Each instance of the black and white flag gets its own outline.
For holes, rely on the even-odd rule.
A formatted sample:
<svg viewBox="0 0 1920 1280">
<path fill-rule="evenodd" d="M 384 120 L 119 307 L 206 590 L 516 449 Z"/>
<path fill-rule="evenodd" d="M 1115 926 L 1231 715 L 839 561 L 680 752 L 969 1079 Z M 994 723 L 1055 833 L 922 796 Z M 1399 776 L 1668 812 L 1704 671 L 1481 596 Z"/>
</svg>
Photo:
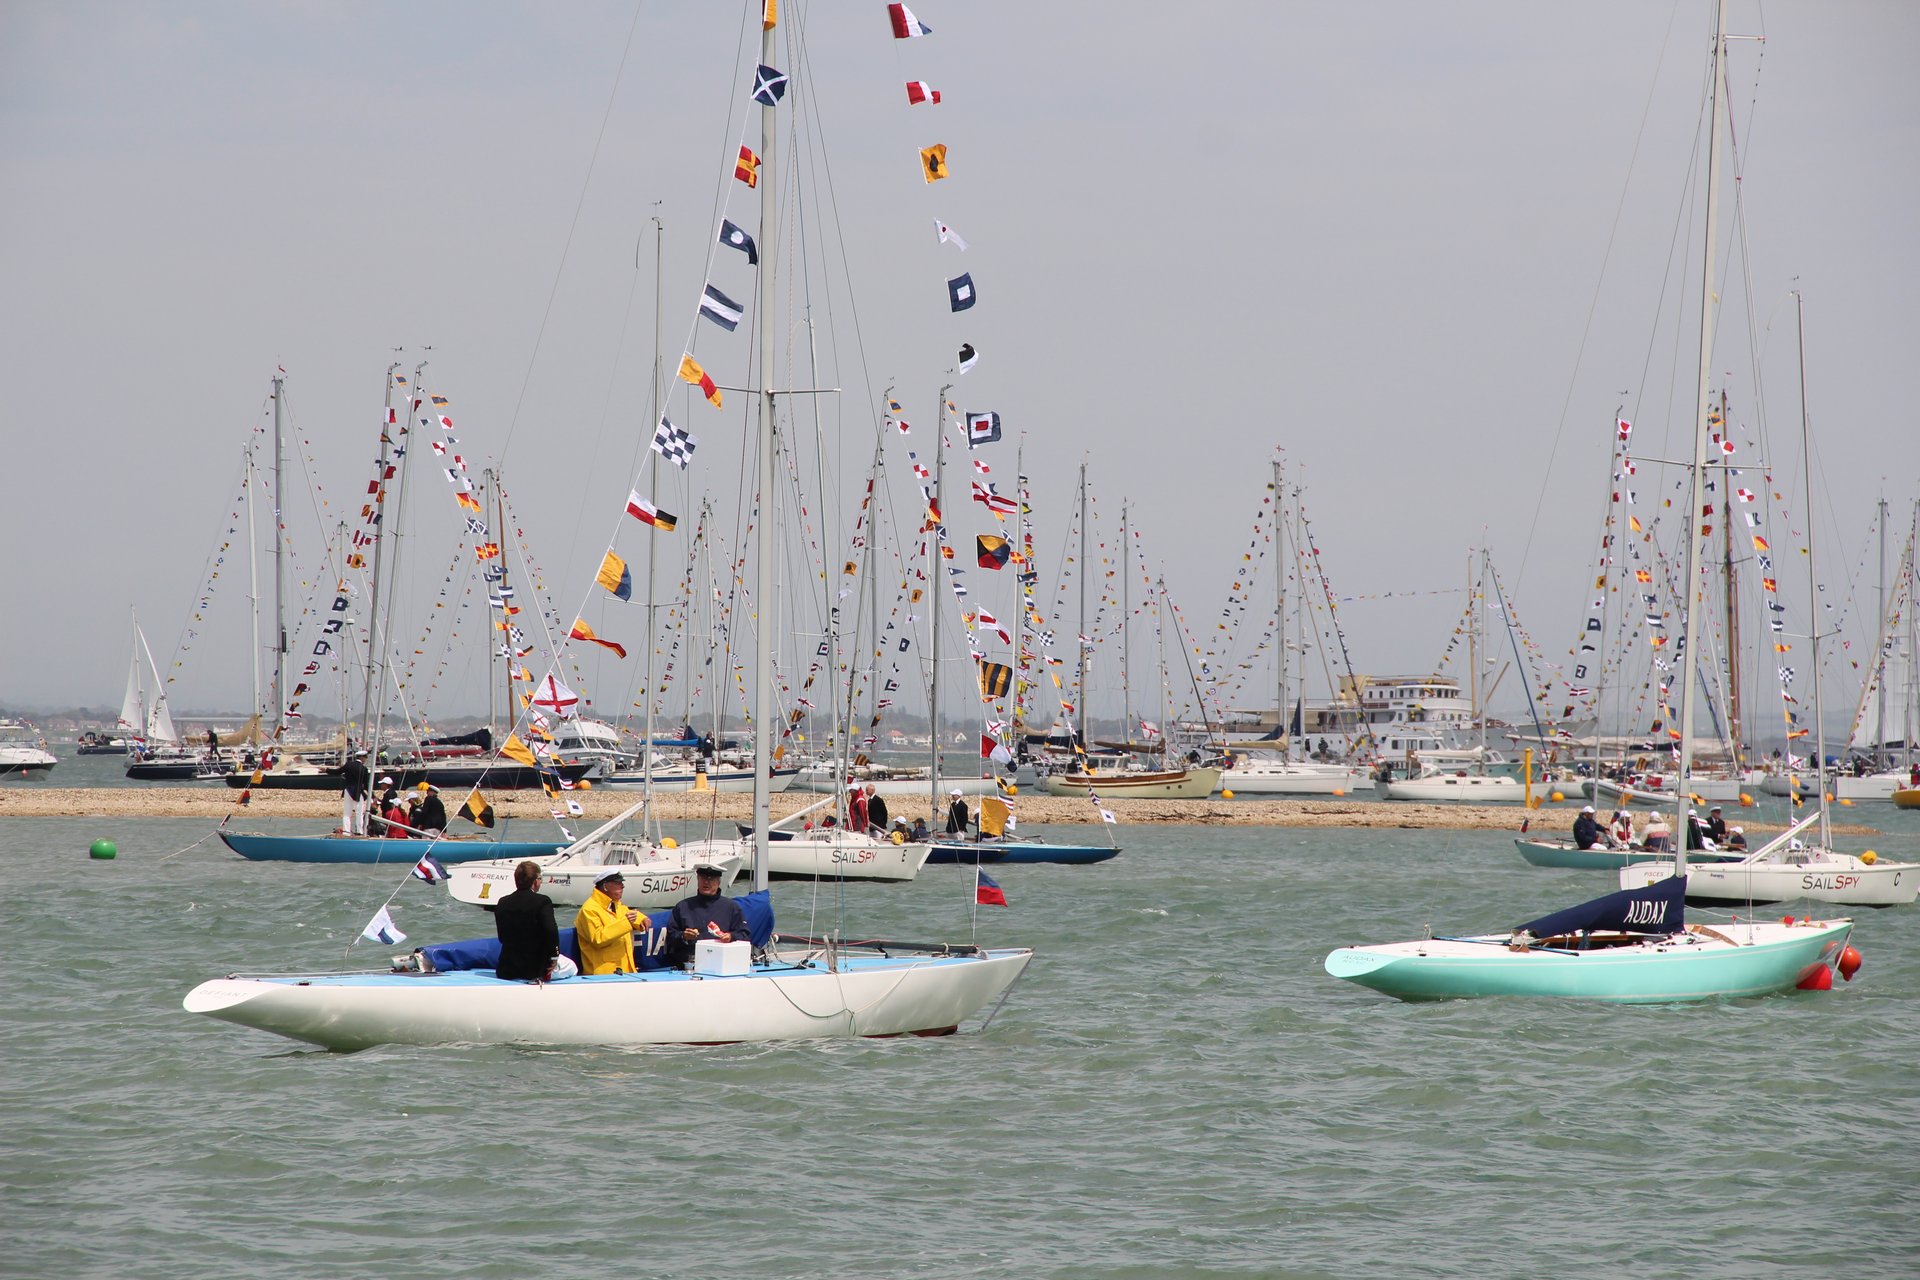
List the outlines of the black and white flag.
<svg viewBox="0 0 1920 1280">
<path fill-rule="evenodd" d="M 971 343 L 963 343 L 958 352 L 958 372 L 964 374 L 972 369 L 978 361 L 977 351 Z"/>
<path fill-rule="evenodd" d="M 750 265 L 757 265 L 757 248 L 752 237 L 741 228 L 729 220 L 723 220 L 719 234 L 720 243 L 744 252 Z"/>
<path fill-rule="evenodd" d="M 700 308 L 702 314 L 730 332 L 735 330 L 744 313 L 742 307 L 709 283 L 705 288 Z"/>
<path fill-rule="evenodd" d="M 690 433 L 675 426 L 668 419 L 662 418 L 652 441 L 652 449 L 684 471 L 697 445 L 697 438 Z"/>
<path fill-rule="evenodd" d="M 788 78 L 785 74 L 765 65 L 759 65 L 756 70 L 753 100 L 765 106 L 774 106 L 784 95 L 788 86 Z"/>
</svg>

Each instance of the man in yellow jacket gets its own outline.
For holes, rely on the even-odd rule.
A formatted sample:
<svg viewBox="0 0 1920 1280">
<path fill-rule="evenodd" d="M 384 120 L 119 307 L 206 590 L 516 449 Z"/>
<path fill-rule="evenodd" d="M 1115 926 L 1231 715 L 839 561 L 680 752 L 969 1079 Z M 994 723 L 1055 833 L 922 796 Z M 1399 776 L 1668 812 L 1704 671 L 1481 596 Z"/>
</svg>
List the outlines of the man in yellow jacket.
<svg viewBox="0 0 1920 1280">
<path fill-rule="evenodd" d="M 583 976 L 636 972 L 633 941 L 635 932 L 648 927 L 644 913 L 623 906 L 624 876 L 615 870 L 602 877 L 589 898 L 580 908 L 575 921 L 576 935 Z"/>
</svg>

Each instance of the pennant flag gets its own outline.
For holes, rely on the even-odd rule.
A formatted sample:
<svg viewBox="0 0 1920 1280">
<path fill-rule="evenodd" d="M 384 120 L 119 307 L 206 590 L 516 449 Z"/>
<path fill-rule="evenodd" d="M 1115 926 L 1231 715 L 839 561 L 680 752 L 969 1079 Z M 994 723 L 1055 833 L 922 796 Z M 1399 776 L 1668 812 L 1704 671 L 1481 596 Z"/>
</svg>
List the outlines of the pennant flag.
<svg viewBox="0 0 1920 1280">
<path fill-rule="evenodd" d="M 550 711 L 564 719 L 570 719 L 578 716 L 578 696 L 560 681 L 556 675 L 550 672 L 543 679 L 532 701 L 532 706 Z"/>
<path fill-rule="evenodd" d="M 774 68 L 759 64 L 756 69 L 754 89 L 752 95 L 753 100 L 765 106 L 774 106 L 783 98 L 788 86 L 788 77 Z"/>
<path fill-rule="evenodd" d="M 904 3 L 894 3 L 888 5 L 888 13 L 893 36 L 897 39 L 916 38 L 931 34 L 931 29 L 917 19 Z"/>
<path fill-rule="evenodd" d="M 971 308 L 978 301 L 970 273 L 965 273 L 947 281 L 950 297 L 950 308 L 954 313 Z"/>
<path fill-rule="evenodd" d="M 983 699 L 1003 698 L 1011 687 L 1012 669 L 1009 665 L 987 662 L 982 662 L 979 672 L 979 682 Z"/>
<path fill-rule="evenodd" d="M 976 864 L 976 901 L 978 905 L 1007 907 L 1008 903 L 1004 892 L 997 882 Z"/>
<path fill-rule="evenodd" d="M 1001 423 L 997 412 L 970 412 L 965 415 L 968 438 L 968 445 L 971 449 L 987 443 L 998 442 L 1002 437 Z"/>
<path fill-rule="evenodd" d="M 953 243 L 964 253 L 968 248 L 966 241 L 941 220 L 935 219 L 936 230 L 940 243 Z"/>
<path fill-rule="evenodd" d="M 596 576 L 596 582 L 616 597 L 624 601 L 630 600 L 632 584 L 630 572 L 624 560 L 609 549 Z"/>
<path fill-rule="evenodd" d="M 461 806 L 457 815 L 476 825 L 489 829 L 494 826 L 494 812 L 490 804 L 476 788 Z"/>
<path fill-rule="evenodd" d="M 449 879 L 449 875 L 444 865 L 430 853 L 422 856 L 412 870 L 412 876 L 429 884 L 439 884 Z"/>
<path fill-rule="evenodd" d="M 532 751 L 517 734 L 510 734 L 500 748 L 500 754 L 504 757 L 529 767 L 537 767 L 538 762 Z"/>
<path fill-rule="evenodd" d="M 588 624 L 583 619 L 577 619 L 569 634 L 569 638 L 594 643 L 611 650 L 619 657 L 624 659 L 628 654 L 623 646 L 615 642 L 597 637 Z"/>
<path fill-rule="evenodd" d="M 744 314 L 742 307 L 708 282 L 705 288 L 699 310 L 701 314 L 729 332 L 735 331 Z"/>
<path fill-rule="evenodd" d="M 689 355 L 684 355 L 678 371 L 678 376 L 687 383 L 698 386 L 709 401 L 717 408 L 722 407 L 722 396 L 713 381 L 706 373 L 702 366 Z"/>
<path fill-rule="evenodd" d="M 743 144 L 740 148 L 735 171 L 735 178 L 752 188 L 757 187 L 757 173 L 760 162 L 759 157 Z"/>
<path fill-rule="evenodd" d="M 937 105 L 942 101 L 942 94 L 923 81 L 908 81 L 906 85 L 907 97 L 910 105 L 925 103 Z"/>
<path fill-rule="evenodd" d="M 947 178 L 950 174 L 947 162 L 947 145 L 942 143 L 920 149 L 924 179 L 928 184 Z"/>
<path fill-rule="evenodd" d="M 752 237 L 741 228 L 730 221 L 723 219 L 719 234 L 719 242 L 744 252 L 750 265 L 757 265 L 757 248 Z"/>
<path fill-rule="evenodd" d="M 1001 570 L 1007 563 L 1011 554 L 1011 545 L 1006 538 L 992 535 L 978 535 L 976 539 L 977 563 L 982 569 Z"/>
<path fill-rule="evenodd" d="M 361 937 L 387 945 L 394 945 L 406 940 L 407 935 L 399 930 L 391 917 L 388 907 L 383 905 L 362 931 Z"/>
<path fill-rule="evenodd" d="M 661 530 L 673 530 L 677 523 L 677 517 L 659 508 L 643 498 L 635 491 L 630 491 L 626 512 L 644 523 Z"/>
<path fill-rule="evenodd" d="M 971 370 L 976 364 L 978 359 L 976 350 L 971 343 L 963 343 L 958 352 L 958 372 L 964 374 Z"/>
<path fill-rule="evenodd" d="M 683 471 L 687 469 L 691 457 L 697 446 L 697 437 L 673 424 L 663 417 L 652 440 L 651 448 Z"/>
</svg>

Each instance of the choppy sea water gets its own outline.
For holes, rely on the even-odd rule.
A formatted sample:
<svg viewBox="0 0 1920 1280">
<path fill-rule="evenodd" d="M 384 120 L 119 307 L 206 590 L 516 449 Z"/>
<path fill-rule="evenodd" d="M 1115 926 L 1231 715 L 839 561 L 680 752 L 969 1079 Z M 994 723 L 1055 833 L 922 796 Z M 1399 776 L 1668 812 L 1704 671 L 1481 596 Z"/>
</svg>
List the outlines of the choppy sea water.
<svg viewBox="0 0 1920 1280">
<path fill-rule="evenodd" d="M 1514 1276 L 1575 1266 L 1659 1276 L 1910 1276 L 1920 1272 L 1920 1104 L 1920 916 L 1912 909 L 1859 913 L 1860 976 L 1830 993 L 1658 1008 L 1486 1001 L 1407 1006 L 1325 976 L 1319 963 L 1332 946 L 1507 925 L 1609 888 L 1605 875 L 1528 869 L 1501 834 L 1122 827 L 1125 854 L 1101 866 L 996 868 L 1011 907 L 972 909 L 970 871 L 929 867 L 912 886 L 775 886 L 782 927 L 1035 946 L 1039 957 L 992 1024 L 948 1039 L 624 1050 L 397 1048 L 333 1055 L 181 1011 L 189 987 L 231 969 L 329 969 L 398 880 L 398 869 L 248 864 L 223 851 L 196 821 L 0 820 L 0 873 L 10 954 L 0 1046 L 8 1118 L 0 1148 L 5 1274 L 53 1277 L 440 1276 Z M 488 933 L 488 918 L 415 881 L 397 899 L 409 943 Z M 1875 809 L 1882 854 L 1920 859 L 1920 819 Z M 346 964 L 379 963 L 392 949 L 361 943 Z M 116 839 L 118 859 L 90 861 L 88 843 Z"/>
</svg>

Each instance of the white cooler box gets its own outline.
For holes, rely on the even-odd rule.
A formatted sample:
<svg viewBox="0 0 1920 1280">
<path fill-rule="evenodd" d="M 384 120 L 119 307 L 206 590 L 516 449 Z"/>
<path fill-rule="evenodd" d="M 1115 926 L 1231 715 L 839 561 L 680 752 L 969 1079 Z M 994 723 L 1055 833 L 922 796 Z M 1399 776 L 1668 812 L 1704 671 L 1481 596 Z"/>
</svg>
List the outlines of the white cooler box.
<svg viewBox="0 0 1920 1280">
<path fill-rule="evenodd" d="M 710 939 L 696 940 L 693 969 L 696 974 L 715 976 L 736 976 L 749 974 L 751 968 L 751 943 L 744 941 L 722 942 Z"/>
</svg>

